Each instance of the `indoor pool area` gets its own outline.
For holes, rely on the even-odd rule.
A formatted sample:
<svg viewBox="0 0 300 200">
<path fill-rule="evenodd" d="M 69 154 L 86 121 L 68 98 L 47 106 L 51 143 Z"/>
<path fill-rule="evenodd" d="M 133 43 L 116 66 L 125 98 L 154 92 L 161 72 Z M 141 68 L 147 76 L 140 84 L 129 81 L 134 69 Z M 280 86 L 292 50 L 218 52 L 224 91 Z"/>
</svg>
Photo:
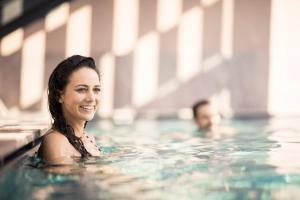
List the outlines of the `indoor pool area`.
<svg viewBox="0 0 300 200">
<path fill-rule="evenodd" d="M 74 166 L 46 166 L 35 154 L 36 148 L 31 150 L 2 168 L 0 179 L 0 199 L 109 199 L 185 199 L 189 200 L 198 199 L 297 199 L 300 191 L 300 158 L 299 154 L 300 146 L 300 128 L 299 119 L 244 119 L 224 120 L 221 125 L 235 130 L 229 134 L 221 134 L 217 136 L 209 136 L 196 131 L 196 128 L 192 121 L 175 119 L 150 120 L 142 119 L 126 124 L 120 124 L 109 121 L 101 121 L 91 122 L 88 126 L 88 131 L 94 135 L 102 153 L 101 158 L 91 158 L 84 160 L 77 160 Z"/>
<path fill-rule="evenodd" d="M 300 200 L 300 194 L 300 0 L 0 0 L 0 200 Z"/>
</svg>

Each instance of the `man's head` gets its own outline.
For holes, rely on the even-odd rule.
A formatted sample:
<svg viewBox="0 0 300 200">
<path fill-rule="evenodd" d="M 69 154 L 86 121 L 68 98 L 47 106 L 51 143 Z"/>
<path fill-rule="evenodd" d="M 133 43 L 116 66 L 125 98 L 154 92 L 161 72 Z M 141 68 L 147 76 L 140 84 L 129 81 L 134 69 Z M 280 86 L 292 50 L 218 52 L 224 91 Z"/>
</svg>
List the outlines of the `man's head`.
<svg viewBox="0 0 300 200">
<path fill-rule="evenodd" d="M 220 121 L 220 116 L 216 108 L 207 100 L 202 100 L 197 102 L 192 106 L 193 112 L 194 120 L 200 130 L 205 131 L 216 131 L 217 128 Z"/>
</svg>

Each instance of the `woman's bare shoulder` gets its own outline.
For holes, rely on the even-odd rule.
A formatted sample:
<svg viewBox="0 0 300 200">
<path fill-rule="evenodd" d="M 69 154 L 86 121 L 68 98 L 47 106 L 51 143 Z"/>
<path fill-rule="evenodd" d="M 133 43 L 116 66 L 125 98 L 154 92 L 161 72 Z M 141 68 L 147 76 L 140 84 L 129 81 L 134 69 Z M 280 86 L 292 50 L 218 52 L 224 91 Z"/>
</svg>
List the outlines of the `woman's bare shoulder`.
<svg viewBox="0 0 300 200">
<path fill-rule="evenodd" d="M 41 145 L 39 150 L 39 154 L 46 160 L 51 162 L 65 156 L 67 156 L 65 152 L 66 152 L 66 148 L 69 144 L 68 140 L 64 135 L 57 131 L 50 131 L 52 132 L 48 132 L 44 137 Z"/>
<path fill-rule="evenodd" d="M 48 131 L 44 137 L 43 142 L 56 142 L 54 143 L 68 142 L 67 138 L 61 133 L 55 130 L 50 130 L 49 133 Z"/>
</svg>

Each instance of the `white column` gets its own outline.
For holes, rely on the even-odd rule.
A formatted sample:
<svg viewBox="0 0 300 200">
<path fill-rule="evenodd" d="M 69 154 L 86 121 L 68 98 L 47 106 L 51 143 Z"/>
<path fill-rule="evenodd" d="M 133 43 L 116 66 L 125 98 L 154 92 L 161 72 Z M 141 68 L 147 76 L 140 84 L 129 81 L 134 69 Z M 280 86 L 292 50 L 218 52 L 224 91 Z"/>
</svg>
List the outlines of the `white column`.
<svg viewBox="0 0 300 200">
<path fill-rule="evenodd" d="M 162 32 L 165 32 L 174 27 L 178 24 L 180 18 L 182 7 L 182 0 L 158 0 L 157 3 L 157 29 Z"/>
<path fill-rule="evenodd" d="M 300 0 L 287 0 L 283 1 L 279 0 L 273 0 L 272 3 L 271 29 L 270 52 L 270 65 L 269 88 L 269 113 L 276 115 L 300 115 L 300 75 L 300 59 L 299 55 L 300 49 L 300 11 L 299 13 L 300 4 Z"/>
<path fill-rule="evenodd" d="M 100 74 L 101 74 L 100 78 L 101 86 L 101 100 L 99 112 L 100 116 L 105 117 L 112 117 L 114 98 L 114 92 L 115 72 L 115 60 L 112 54 L 108 53 L 107 53 L 100 58 Z"/>
<path fill-rule="evenodd" d="M 232 51 L 233 33 L 234 5 L 234 0 L 223 0 L 222 4 L 222 26 L 221 45 L 221 52 L 224 58 L 229 59 L 232 57 Z"/>
<path fill-rule="evenodd" d="M 68 3 L 64 3 L 62 4 L 53 10 L 49 12 L 45 18 L 45 27 L 46 31 L 52 31 L 62 26 L 67 23 L 67 22 L 69 15 L 70 4 Z"/>
<path fill-rule="evenodd" d="M 203 26 L 203 10 L 198 7 L 190 10 L 186 12 L 182 15 L 180 23 L 178 29 L 178 47 L 177 64 L 178 62 L 177 69 L 177 78 L 181 81 L 185 81 L 189 79 L 195 75 L 200 71 L 202 58 L 202 48 Z"/>
<path fill-rule="evenodd" d="M 68 23 L 67 24 L 66 50 L 66 57 L 76 54 L 85 55 L 83 56 L 88 56 L 90 55 L 91 37 L 91 24 L 92 10 L 90 5 L 87 5 L 83 7 L 70 14 Z"/>
<path fill-rule="evenodd" d="M 136 41 L 138 30 L 138 21 L 139 7 L 138 0 L 114 0 L 114 5 L 113 28 L 113 51 L 116 55 L 120 56 L 128 54 L 129 52 L 133 50 Z"/>
<path fill-rule="evenodd" d="M 21 28 L 18 29 L 7 35 L 1 39 L 0 48 L 0 55 L 3 56 L 7 56 L 11 55 L 21 49 L 23 42 L 24 30 Z"/>
<path fill-rule="evenodd" d="M 21 72 L 21 82 L 20 86 L 21 90 L 20 103 L 21 107 L 24 108 L 28 107 L 39 101 L 42 97 L 44 84 L 43 85 L 44 79 L 45 55 L 45 32 L 41 30 L 37 32 L 25 39 L 22 51 Z"/>
<path fill-rule="evenodd" d="M 142 38 L 138 41 L 137 46 L 134 53 L 133 84 L 132 89 L 133 87 L 133 94 L 132 100 L 134 105 L 138 107 L 143 105 L 147 103 L 155 97 L 157 92 L 158 82 L 158 70 L 159 42 L 159 38 L 157 33 L 152 32 L 148 34 Z"/>
</svg>

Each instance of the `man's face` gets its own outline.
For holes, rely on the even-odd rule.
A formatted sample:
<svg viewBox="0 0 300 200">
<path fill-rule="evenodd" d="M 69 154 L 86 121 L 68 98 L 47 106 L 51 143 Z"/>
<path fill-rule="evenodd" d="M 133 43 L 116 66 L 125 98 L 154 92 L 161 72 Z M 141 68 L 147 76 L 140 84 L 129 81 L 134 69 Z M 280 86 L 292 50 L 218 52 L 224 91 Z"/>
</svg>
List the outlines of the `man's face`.
<svg viewBox="0 0 300 200">
<path fill-rule="evenodd" d="M 213 106 L 209 104 L 205 105 L 204 105 L 197 108 L 197 117 L 195 118 L 195 122 L 199 128 L 200 129 L 204 131 L 212 131 L 216 130 L 220 121 L 220 117 L 219 114 L 215 108 L 213 108 Z"/>
</svg>

